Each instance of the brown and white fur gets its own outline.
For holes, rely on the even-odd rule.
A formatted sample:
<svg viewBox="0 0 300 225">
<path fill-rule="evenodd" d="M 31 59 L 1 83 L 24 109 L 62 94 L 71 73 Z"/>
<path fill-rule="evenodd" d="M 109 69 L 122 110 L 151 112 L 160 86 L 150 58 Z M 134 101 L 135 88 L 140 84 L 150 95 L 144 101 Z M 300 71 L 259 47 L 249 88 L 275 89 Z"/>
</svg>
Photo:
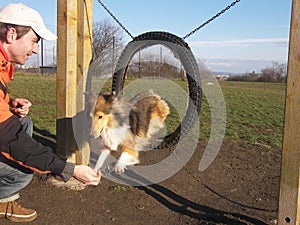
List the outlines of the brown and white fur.
<svg viewBox="0 0 300 225">
<path fill-rule="evenodd" d="M 101 168 L 109 154 L 113 151 L 121 150 L 121 154 L 115 166 L 115 172 L 119 173 L 123 173 L 127 166 L 139 163 L 139 152 L 156 132 L 163 128 L 165 119 L 170 112 L 168 105 L 161 97 L 149 91 L 137 95 L 128 102 L 123 99 L 110 92 L 101 93 L 96 97 L 89 96 L 87 102 L 91 120 L 91 137 L 96 138 L 100 137 L 104 148 L 102 149 L 94 170 L 97 171 Z"/>
</svg>

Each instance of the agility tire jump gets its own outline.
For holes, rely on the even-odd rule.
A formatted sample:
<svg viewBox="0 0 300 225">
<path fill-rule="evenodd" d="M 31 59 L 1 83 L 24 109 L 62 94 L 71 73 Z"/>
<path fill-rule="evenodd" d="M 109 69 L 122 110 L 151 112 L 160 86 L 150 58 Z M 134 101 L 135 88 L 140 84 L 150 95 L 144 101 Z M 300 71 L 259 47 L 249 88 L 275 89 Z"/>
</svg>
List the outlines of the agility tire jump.
<svg viewBox="0 0 300 225">
<path fill-rule="evenodd" d="M 124 49 L 119 58 L 113 75 L 112 86 L 112 91 L 114 91 L 118 94 L 122 94 L 126 77 L 128 66 L 133 56 L 139 51 L 155 45 L 163 45 L 172 51 L 180 60 L 186 72 L 188 84 L 188 93 L 189 97 L 185 115 L 178 127 L 171 133 L 166 135 L 158 146 L 154 147 L 159 149 L 168 147 L 174 145 L 179 141 L 180 137 L 187 134 L 193 127 L 198 119 L 201 108 L 202 92 L 200 74 L 196 59 L 188 45 L 183 39 L 170 33 L 158 31 L 144 33 L 136 37 L 130 42 L 127 45 Z"/>
</svg>

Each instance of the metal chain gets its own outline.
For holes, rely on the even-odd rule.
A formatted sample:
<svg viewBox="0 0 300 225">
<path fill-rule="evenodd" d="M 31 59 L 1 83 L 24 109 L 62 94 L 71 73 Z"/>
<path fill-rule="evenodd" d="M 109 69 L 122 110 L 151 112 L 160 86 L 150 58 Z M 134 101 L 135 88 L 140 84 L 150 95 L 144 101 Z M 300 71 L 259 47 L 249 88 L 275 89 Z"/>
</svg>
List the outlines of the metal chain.
<svg viewBox="0 0 300 225">
<path fill-rule="evenodd" d="M 133 40 L 134 37 L 122 24 L 110 11 L 104 4 L 101 0 L 98 0 L 98 1 L 107 12 L 121 27 Z"/>
<path fill-rule="evenodd" d="M 187 38 L 196 32 L 200 29 L 202 28 L 206 25 L 211 22 L 222 14 L 224 13 L 232 7 L 239 2 L 241 1 L 239 0 L 237 0 L 235 1 L 228 6 L 212 17 L 208 20 L 192 31 L 183 37 L 183 39 L 186 39 Z"/>
<path fill-rule="evenodd" d="M 205 22 L 189 33 L 182 38 L 183 39 L 185 39 L 189 37 L 200 29 L 214 20 L 222 14 L 229 10 L 232 7 L 239 2 L 241 1 L 239 0 L 235 0 L 235 1 L 222 10 L 218 13 L 209 19 Z M 133 40 L 134 37 L 122 24 L 110 11 L 104 4 L 101 0 L 98 0 L 98 1 L 107 12 L 120 26 Z"/>
</svg>

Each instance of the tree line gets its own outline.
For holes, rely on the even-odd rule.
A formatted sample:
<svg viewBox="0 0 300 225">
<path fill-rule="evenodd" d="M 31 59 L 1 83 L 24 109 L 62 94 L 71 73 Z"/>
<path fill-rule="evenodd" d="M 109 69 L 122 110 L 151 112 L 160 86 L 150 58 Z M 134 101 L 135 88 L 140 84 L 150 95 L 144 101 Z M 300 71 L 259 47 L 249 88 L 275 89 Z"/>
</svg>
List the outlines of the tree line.
<svg viewBox="0 0 300 225">
<path fill-rule="evenodd" d="M 262 69 L 260 73 L 256 73 L 255 71 L 241 75 L 237 75 L 231 76 L 226 80 L 233 81 L 238 81 L 257 82 L 268 82 L 281 83 L 285 83 L 287 78 L 287 65 L 283 63 L 273 62 L 272 61 L 272 65 Z"/>
<path fill-rule="evenodd" d="M 92 68 L 94 76 L 103 76 L 101 75 L 109 76 L 113 74 L 115 66 L 124 46 L 123 37 L 123 32 L 119 26 L 113 24 L 107 19 L 93 23 L 93 39 L 92 46 L 93 56 L 91 65 L 93 64 Z M 156 50 L 155 54 L 150 51 L 140 52 L 132 59 L 127 71 L 127 76 L 135 77 L 150 76 L 159 76 L 167 78 L 178 78 L 185 79 L 185 74 L 181 64 L 177 57 L 170 52 L 162 57 L 161 50 Z M 272 65 L 262 69 L 258 72 L 252 71 L 252 72 L 239 75 L 231 75 L 227 80 L 233 81 L 262 82 L 286 82 L 287 72 L 287 65 L 276 62 L 272 62 Z"/>
</svg>

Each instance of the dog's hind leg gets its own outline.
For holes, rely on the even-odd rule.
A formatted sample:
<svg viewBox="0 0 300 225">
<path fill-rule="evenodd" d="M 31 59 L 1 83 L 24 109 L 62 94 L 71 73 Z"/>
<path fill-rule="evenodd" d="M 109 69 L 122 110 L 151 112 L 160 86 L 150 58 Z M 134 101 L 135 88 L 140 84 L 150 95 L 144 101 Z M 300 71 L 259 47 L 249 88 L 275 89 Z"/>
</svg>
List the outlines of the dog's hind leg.
<svg viewBox="0 0 300 225">
<path fill-rule="evenodd" d="M 100 170 L 104 163 L 106 159 L 109 155 L 110 154 L 110 150 L 106 149 L 102 151 L 100 155 L 94 168 L 94 171 L 97 172 Z"/>
</svg>

